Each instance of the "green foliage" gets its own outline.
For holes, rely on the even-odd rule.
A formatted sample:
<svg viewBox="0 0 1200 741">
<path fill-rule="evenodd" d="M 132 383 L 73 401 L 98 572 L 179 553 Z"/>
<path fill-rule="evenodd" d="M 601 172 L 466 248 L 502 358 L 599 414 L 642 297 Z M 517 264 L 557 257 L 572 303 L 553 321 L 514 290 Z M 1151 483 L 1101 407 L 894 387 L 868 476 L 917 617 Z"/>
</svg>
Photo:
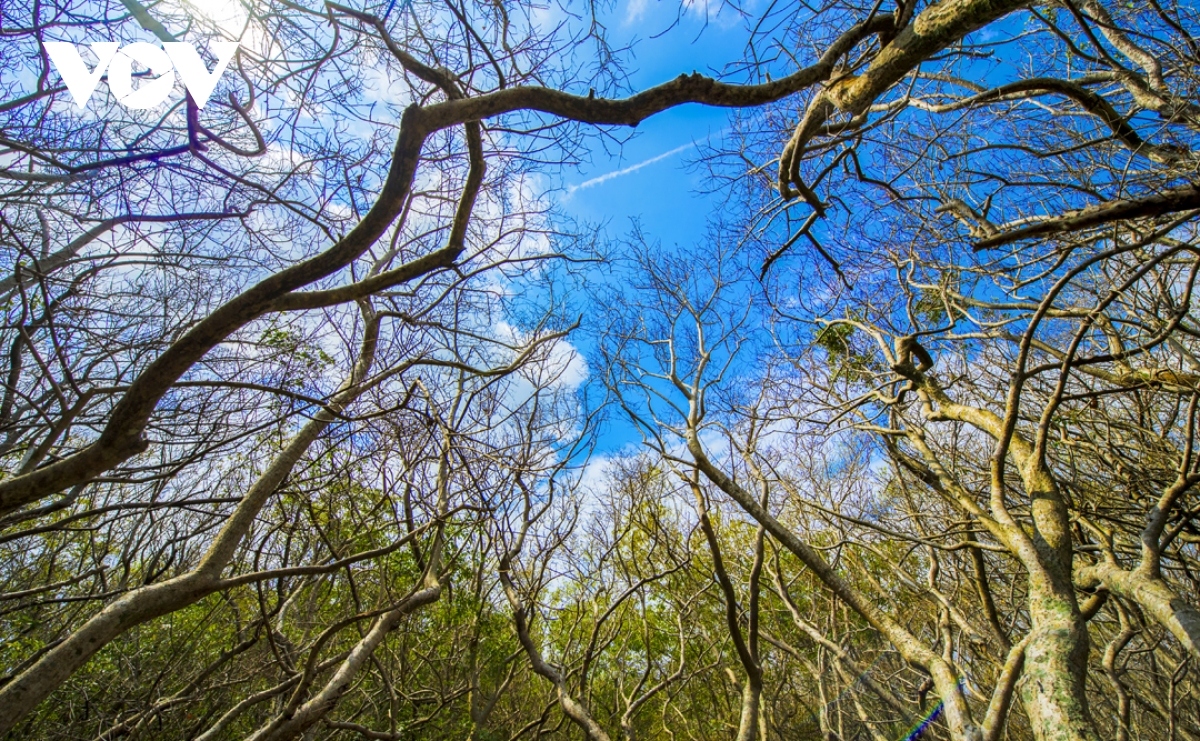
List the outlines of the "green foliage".
<svg viewBox="0 0 1200 741">
<path fill-rule="evenodd" d="M 298 332 L 287 328 L 273 327 L 264 330 L 259 341 L 266 347 L 290 357 L 300 364 L 302 368 L 310 372 L 318 372 L 333 365 L 335 360 L 317 344 L 305 340 Z"/>
<path fill-rule="evenodd" d="M 872 349 L 860 345 L 854 327 L 847 323 L 829 323 L 822 326 L 813 334 L 812 344 L 822 350 L 832 370 L 831 376 L 835 380 L 840 378 L 852 382 L 865 382 L 884 369 Z"/>
</svg>

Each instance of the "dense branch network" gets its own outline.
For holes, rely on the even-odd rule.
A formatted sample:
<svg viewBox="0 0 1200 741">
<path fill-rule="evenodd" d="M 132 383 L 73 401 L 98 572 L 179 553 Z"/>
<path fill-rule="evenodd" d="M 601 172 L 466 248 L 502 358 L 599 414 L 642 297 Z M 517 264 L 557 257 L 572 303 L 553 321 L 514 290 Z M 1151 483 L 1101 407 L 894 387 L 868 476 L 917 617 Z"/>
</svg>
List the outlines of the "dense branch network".
<svg viewBox="0 0 1200 741">
<path fill-rule="evenodd" d="M 584 737 L 890 739 L 908 730 L 966 741 L 1200 737 L 1199 499 L 1200 325 L 1190 304 L 1197 274 L 1200 18 L 1189 4 L 968 0 L 721 6 L 746 21 L 745 57 L 720 75 L 691 73 L 631 92 L 604 29 L 610 8 L 462 2 L 239 2 L 204 13 L 178 2 L 17 2 L 0 10 L 0 203 L 0 379 L 0 735 L 15 738 L 343 739 Z M 596 235 L 565 227 L 536 184 L 594 142 L 688 103 L 731 109 L 731 136 L 705 158 L 724 205 L 710 214 L 707 244 L 663 250 L 634 232 L 618 261 L 591 250 Z M 204 110 L 184 95 L 155 110 L 126 109 L 102 80 L 88 112 L 73 106 L 41 43 L 101 38 L 169 42 L 235 37 L 243 45 Z M 587 458 L 605 414 L 623 415 L 643 438 L 643 451 Z M 595 349 L 586 366 L 569 339 Z"/>
</svg>

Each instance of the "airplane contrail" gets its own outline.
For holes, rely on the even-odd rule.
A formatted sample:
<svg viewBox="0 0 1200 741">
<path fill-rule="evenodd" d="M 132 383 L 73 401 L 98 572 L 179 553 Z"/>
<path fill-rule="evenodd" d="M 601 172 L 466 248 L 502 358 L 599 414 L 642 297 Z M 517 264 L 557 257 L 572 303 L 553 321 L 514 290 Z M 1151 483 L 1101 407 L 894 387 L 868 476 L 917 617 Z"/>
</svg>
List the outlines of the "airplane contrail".
<svg viewBox="0 0 1200 741">
<path fill-rule="evenodd" d="M 577 185 L 572 185 L 567 188 L 567 196 L 573 195 L 576 191 L 592 187 L 622 176 L 630 174 L 645 167 L 697 146 L 697 142 L 691 142 L 619 170 L 607 173 L 585 181 Z"/>
</svg>

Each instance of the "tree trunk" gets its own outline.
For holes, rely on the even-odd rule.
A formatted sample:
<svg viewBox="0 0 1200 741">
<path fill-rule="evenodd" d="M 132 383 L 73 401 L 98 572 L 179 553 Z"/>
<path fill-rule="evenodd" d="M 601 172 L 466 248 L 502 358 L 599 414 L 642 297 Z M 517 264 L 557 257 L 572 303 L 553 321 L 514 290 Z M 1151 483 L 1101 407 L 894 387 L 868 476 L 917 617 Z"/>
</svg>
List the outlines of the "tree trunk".
<svg viewBox="0 0 1200 741">
<path fill-rule="evenodd" d="M 1031 585 L 1031 616 L 1033 624 L 1025 650 L 1024 673 L 1020 692 L 1036 741 L 1099 741 L 1089 714 L 1086 692 L 1086 676 L 1089 640 L 1085 623 L 1073 600 L 1067 601 L 1052 596 L 1035 594 L 1045 588 Z"/>
</svg>

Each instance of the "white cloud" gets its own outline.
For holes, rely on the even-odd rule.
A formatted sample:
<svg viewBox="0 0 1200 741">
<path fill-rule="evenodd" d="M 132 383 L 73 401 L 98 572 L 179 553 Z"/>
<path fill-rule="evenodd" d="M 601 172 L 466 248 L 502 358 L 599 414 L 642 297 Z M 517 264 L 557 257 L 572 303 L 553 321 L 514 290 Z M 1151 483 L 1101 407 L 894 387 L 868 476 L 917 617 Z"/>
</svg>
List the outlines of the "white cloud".
<svg viewBox="0 0 1200 741">
<path fill-rule="evenodd" d="M 580 489 L 589 493 L 598 493 L 610 490 L 612 482 L 616 459 L 618 454 L 610 455 L 597 454 L 591 457 L 580 472 L 578 481 Z M 596 502 L 595 497 L 585 496 L 583 500 L 586 505 L 590 503 L 594 506 Z"/>
<path fill-rule="evenodd" d="M 755 3 L 751 0 L 741 5 L 741 13 L 736 6 L 729 5 L 723 0 L 684 0 L 683 5 L 684 13 L 690 16 L 696 21 L 706 24 L 713 24 L 716 28 L 726 30 L 736 27 L 742 20 L 742 12 L 750 12 Z"/>
<path fill-rule="evenodd" d="M 246 27 L 249 16 L 245 7 L 237 0 L 205 0 L 187 3 L 195 10 L 233 38 L 239 38 Z"/>
<path fill-rule="evenodd" d="M 631 25 L 643 19 L 648 10 L 649 0 L 629 0 L 626 9 L 624 21 L 625 26 Z"/>
<path fill-rule="evenodd" d="M 589 370 L 586 358 L 567 339 L 556 339 L 543 359 L 531 362 L 527 368 L 530 378 L 535 378 L 550 388 L 572 390 L 576 389 L 588 378 Z M 528 333 L 505 321 L 501 320 L 492 325 L 494 334 L 499 340 L 515 346 L 520 346 L 532 339 Z M 514 394 L 516 398 L 525 399 L 533 392 L 534 386 L 528 381 L 514 385 Z"/>
<path fill-rule="evenodd" d="M 547 362 L 553 372 L 558 372 L 553 386 L 568 389 L 577 389 L 587 378 L 589 374 L 588 364 L 584 356 L 569 342 L 565 340 L 559 340 L 554 344 Z"/>
</svg>

